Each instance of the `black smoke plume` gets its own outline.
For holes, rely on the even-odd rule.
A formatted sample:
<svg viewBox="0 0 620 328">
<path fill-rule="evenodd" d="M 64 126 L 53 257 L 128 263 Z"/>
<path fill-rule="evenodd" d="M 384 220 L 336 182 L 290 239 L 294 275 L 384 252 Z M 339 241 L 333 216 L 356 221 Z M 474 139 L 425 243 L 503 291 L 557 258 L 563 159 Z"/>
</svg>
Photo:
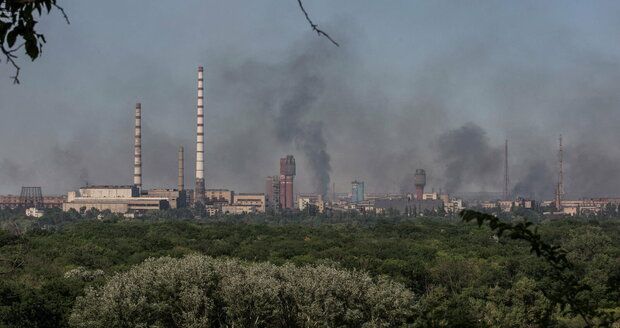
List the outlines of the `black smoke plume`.
<svg viewBox="0 0 620 328">
<path fill-rule="evenodd" d="M 483 190 L 490 187 L 497 189 L 497 182 L 500 181 L 501 175 L 502 152 L 500 148 L 492 146 L 484 130 L 480 127 L 472 123 L 468 123 L 458 128 L 447 132 L 441 135 L 438 140 L 438 160 L 445 168 L 444 175 L 447 180 L 445 185 L 446 191 L 451 193 L 475 190 Z"/>
</svg>

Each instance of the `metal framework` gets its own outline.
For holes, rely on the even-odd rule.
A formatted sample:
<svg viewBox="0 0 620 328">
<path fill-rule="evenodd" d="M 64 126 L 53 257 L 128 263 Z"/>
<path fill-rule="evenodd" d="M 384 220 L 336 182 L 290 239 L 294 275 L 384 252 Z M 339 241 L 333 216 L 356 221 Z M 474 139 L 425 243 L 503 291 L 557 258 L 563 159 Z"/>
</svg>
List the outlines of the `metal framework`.
<svg viewBox="0 0 620 328">
<path fill-rule="evenodd" d="M 20 194 L 20 205 L 25 208 L 35 207 L 39 209 L 44 207 L 44 203 L 43 198 L 41 187 L 22 187 Z"/>
</svg>

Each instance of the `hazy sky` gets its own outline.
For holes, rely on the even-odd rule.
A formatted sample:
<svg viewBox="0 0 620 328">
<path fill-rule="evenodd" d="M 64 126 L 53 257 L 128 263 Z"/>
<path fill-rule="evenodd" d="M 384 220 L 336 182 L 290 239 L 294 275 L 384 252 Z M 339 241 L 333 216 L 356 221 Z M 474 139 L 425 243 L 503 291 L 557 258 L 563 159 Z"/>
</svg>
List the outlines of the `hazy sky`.
<svg viewBox="0 0 620 328">
<path fill-rule="evenodd" d="M 206 172 L 208 188 L 224 187 L 243 192 L 263 191 L 264 177 L 278 172 L 278 158 L 290 152 L 298 158 L 297 191 L 313 192 L 335 182 L 338 191 L 348 191 L 352 180 L 363 179 L 369 192 L 397 192 L 409 188 L 408 178 L 417 167 L 428 171 L 428 187 L 455 191 L 503 189 L 503 142 L 509 138 L 511 185 L 518 194 L 550 197 L 555 179 L 558 134 L 564 134 L 567 194 L 574 196 L 620 195 L 620 148 L 620 19 L 620 4 L 616 1 L 327 1 L 305 1 L 311 17 L 342 45 L 338 48 L 311 32 L 294 0 L 263 1 L 87 1 L 61 0 L 72 22 L 68 26 L 58 13 L 43 18 L 41 27 L 48 41 L 39 60 L 30 63 L 22 56 L 21 85 L 11 85 L 9 65 L 0 65 L 0 193 L 17 193 L 21 185 L 41 185 L 46 193 L 63 193 L 84 184 L 131 184 L 133 104 L 143 103 L 143 178 L 146 187 L 176 185 L 176 152 L 179 145 L 186 146 L 186 185 L 193 186 L 197 65 L 206 66 Z"/>
</svg>

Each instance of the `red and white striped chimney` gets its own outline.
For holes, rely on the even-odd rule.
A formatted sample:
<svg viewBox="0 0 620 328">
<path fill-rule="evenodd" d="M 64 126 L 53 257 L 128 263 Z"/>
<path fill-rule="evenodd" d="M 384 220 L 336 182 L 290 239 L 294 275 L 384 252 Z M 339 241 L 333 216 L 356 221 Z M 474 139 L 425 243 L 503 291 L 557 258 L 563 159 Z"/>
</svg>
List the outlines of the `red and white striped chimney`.
<svg viewBox="0 0 620 328">
<path fill-rule="evenodd" d="M 142 186 L 142 176 L 141 145 L 141 103 L 137 103 L 135 109 L 135 119 L 134 142 L 134 171 L 133 182 L 136 187 L 141 188 Z"/>
<path fill-rule="evenodd" d="M 197 111 L 197 128 L 196 151 L 196 168 L 195 177 L 196 181 L 195 192 L 195 202 L 199 202 L 204 203 L 205 190 L 204 167 L 204 102 L 203 66 L 198 66 L 198 88 Z"/>
</svg>

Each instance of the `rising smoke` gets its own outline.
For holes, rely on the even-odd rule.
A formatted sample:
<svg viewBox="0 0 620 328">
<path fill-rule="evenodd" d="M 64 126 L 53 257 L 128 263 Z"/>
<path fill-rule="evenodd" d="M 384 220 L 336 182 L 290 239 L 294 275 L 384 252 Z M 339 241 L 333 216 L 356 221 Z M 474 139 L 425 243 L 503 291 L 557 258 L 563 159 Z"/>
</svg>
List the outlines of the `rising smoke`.
<svg viewBox="0 0 620 328">
<path fill-rule="evenodd" d="M 615 44 L 616 29 L 596 24 L 591 31 L 558 13 L 554 5 L 488 2 L 484 7 L 437 2 L 417 10 L 418 20 L 408 20 L 407 30 L 390 28 L 389 33 L 375 33 L 382 21 L 366 21 L 365 17 L 379 18 L 376 13 L 361 17 L 363 27 L 340 23 L 327 25 L 343 46 L 338 48 L 309 33 L 287 46 L 289 39 L 270 44 L 248 51 L 243 43 L 225 48 L 212 41 L 205 49 L 188 48 L 182 52 L 208 54 L 171 61 L 171 53 L 124 55 L 98 67 L 75 61 L 75 74 L 40 74 L 22 86 L 0 85 L 0 98 L 5 120 L 0 121 L 0 193 L 18 192 L 21 185 L 44 185 L 44 193 L 65 192 L 84 183 L 130 184 L 132 165 L 132 114 L 135 101 L 144 103 L 144 180 L 146 186 L 176 186 L 176 149 L 182 144 L 186 149 L 186 164 L 193 162 L 195 122 L 195 66 L 206 65 L 206 176 L 208 188 L 226 187 L 239 191 L 262 192 L 265 176 L 277 174 L 279 158 L 290 153 L 297 157 L 296 191 L 324 193 L 332 181 L 339 191 L 349 190 L 352 179 L 364 180 L 368 192 L 395 192 L 412 189 L 407 178 L 418 168 L 427 169 L 428 187 L 456 193 L 476 190 L 501 191 L 503 187 L 503 140 L 509 139 L 511 192 L 516 196 L 551 197 L 556 180 L 558 133 L 565 136 L 565 181 L 567 197 L 618 194 L 620 150 L 616 143 L 620 138 L 620 92 L 620 53 L 603 43 Z M 85 58 L 94 57 L 82 47 L 57 39 L 55 44 Z M 72 73 L 73 67 L 51 56 L 36 67 L 61 67 Z M 132 40 L 115 47 L 119 49 L 137 49 Z M 161 37 L 190 35 L 174 29 Z M 85 84 L 83 71 L 91 72 Z M 29 133 L 22 133 L 22 126 L 29 126 Z M 190 163 L 185 172 L 194 172 Z"/>
<path fill-rule="evenodd" d="M 502 154 L 501 149 L 492 146 L 488 137 L 482 128 L 472 123 L 468 123 L 454 130 L 449 131 L 439 136 L 437 143 L 438 158 L 437 160 L 445 166 L 445 174 L 450 177 L 445 186 L 447 192 L 452 193 L 463 191 L 464 189 L 473 190 L 488 190 L 489 187 L 496 191 L 498 179 L 501 175 L 501 163 Z"/>
</svg>

